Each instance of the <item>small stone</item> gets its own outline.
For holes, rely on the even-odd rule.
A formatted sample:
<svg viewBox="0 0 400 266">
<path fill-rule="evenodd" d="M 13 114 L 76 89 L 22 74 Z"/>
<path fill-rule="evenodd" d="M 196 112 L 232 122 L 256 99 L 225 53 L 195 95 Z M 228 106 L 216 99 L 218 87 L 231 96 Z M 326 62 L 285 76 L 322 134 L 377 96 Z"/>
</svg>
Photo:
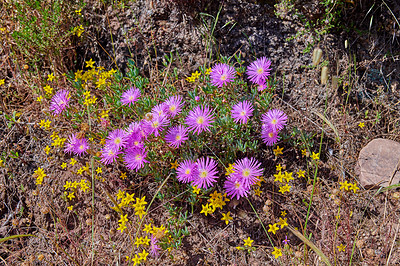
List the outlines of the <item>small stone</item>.
<svg viewBox="0 0 400 266">
<path fill-rule="evenodd" d="M 368 257 L 374 257 L 375 255 L 375 253 L 373 249 L 369 248 L 369 250 L 368 248 L 366 252 Z"/>
<path fill-rule="evenodd" d="M 37 257 L 38 260 L 41 261 L 43 260 L 45 256 L 43 254 L 39 254 Z"/>
<path fill-rule="evenodd" d="M 303 252 L 299 251 L 296 251 L 295 253 L 295 257 L 298 258 L 298 259 L 303 257 Z"/>
<path fill-rule="evenodd" d="M 86 222 L 87 225 L 90 226 L 92 225 L 92 219 L 87 219 Z"/>
<path fill-rule="evenodd" d="M 356 241 L 356 244 L 357 248 L 361 249 L 364 245 L 365 244 L 364 240 L 360 239 Z"/>
<path fill-rule="evenodd" d="M 400 160 L 400 143 L 390 140 L 378 138 L 373 140 L 364 147 L 360 152 L 356 170 L 359 175 L 361 185 L 367 188 L 378 186 L 388 187 L 393 173 L 395 173 L 390 185 L 398 184 L 400 180 L 400 171 L 395 172 L 396 168 Z"/>
<path fill-rule="evenodd" d="M 394 192 L 392 195 L 393 198 L 395 199 L 399 199 L 400 197 L 400 192 Z"/>
</svg>

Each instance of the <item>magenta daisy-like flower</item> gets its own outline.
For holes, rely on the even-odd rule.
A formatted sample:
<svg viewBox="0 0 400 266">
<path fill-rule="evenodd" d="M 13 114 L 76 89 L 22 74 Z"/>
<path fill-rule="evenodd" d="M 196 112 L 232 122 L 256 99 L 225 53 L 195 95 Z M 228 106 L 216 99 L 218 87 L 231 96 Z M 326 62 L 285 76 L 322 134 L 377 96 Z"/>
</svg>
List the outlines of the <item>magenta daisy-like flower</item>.
<svg viewBox="0 0 400 266">
<path fill-rule="evenodd" d="M 159 256 L 159 252 L 157 251 L 161 250 L 160 246 L 158 246 L 158 242 L 157 238 L 156 238 L 152 235 L 150 239 L 150 252 L 149 252 L 152 257 L 156 257 Z"/>
<path fill-rule="evenodd" d="M 267 87 L 268 86 L 264 83 L 260 84 L 257 84 L 257 89 L 259 92 L 264 91 Z"/>
<path fill-rule="evenodd" d="M 59 115 L 64 110 L 68 107 L 70 99 L 70 95 L 69 91 L 65 90 L 60 90 L 52 97 L 49 109 L 51 111 L 53 111 L 54 115 Z"/>
<path fill-rule="evenodd" d="M 216 65 L 212 68 L 210 76 L 211 80 L 211 83 L 215 86 L 219 87 L 223 87 L 223 85 L 225 85 L 234 80 L 236 71 L 235 71 L 234 67 L 230 66 L 229 65 L 220 63 Z"/>
<path fill-rule="evenodd" d="M 69 154 L 73 153 L 79 156 L 84 155 L 89 147 L 89 146 L 86 139 L 84 137 L 80 139 L 77 138 L 75 134 L 73 134 L 69 136 L 67 142 L 65 146 L 64 152 Z"/>
<path fill-rule="evenodd" d="M 168 108 L 165 103 L 162 103 L 157 105 L 152 108 L 152 114 L 156 116 L 167 116 L 167 108 Z"/>
<path fill-rule="evenodd" d="M 78 139 L 77 139 L 75 134 L 73 134 L 69 136 L 66 145 L 65 143 L 65 147 L 64 152 L 70 154 L 72 154 L 74 152 L 76 143 L 77 143 Z"/>
<path fill-rule="evenodd" d="M 165 128 L 164 127 L 168 125 L 170 121 L 167 116 L 159 116 L 155 114 L 153 114 L 151 120 L 144 120 L 144 131 L 146 135 L 151 135 L 149 134 L 154 133 L 154 136 L 159 136 L 161 131 Z"/>
<path fill-rule="evenodd" d="M 187 134 L 187 129 L 181 125 L 179 125 L 169 129 L 168 133 L 165 135 L 165 139 L 167 143 L 171 146 L 175 148 L 179 148 L 180 145 L 188 139 Z"/>
<path fill-rule="evenodd" d="M 253 112 L 254 109 L 252 104 L 251 103 L 247 101 L 242 101 L 244 102 L 240 102 L 233 106 L 232 111 L 232 117 L 236 123 L 240 123 L 244 124 L 248 122 L 246 121 L 252 116 Z"/>
<path fill-rule="evenodd" d="M 127 144 L 126 147 L 129 148 L 142 148 L 144 146 L 143 139 L 143 138 L 140 132 L 135 132 L 130 134 L 127 140 Z"/>
<path fill-rule="evenodd" d="M 167 108 L 167 111 L 170 116 L 170 117 L 174 117 L 181 112 L 181 110 L 184 104 L 182 100 L 182 96 L 178 95 L 179 96 L 172 96 L 166 100 L 165 104 Z"/>
<path fill-rule="evenodd" d="M 127 141 L 127 135 L 125 131 L 121 129 L 116 129 L 109 133 L 109 134 L 106 140 L 106 145 L 114 149 L 115 150 L 119 150 L 126 147 Z"/>
<path fill-rule="evenodd" d="M 197 107 L 190 111 L 187 117 L 186 118 L 186 124 L 188 125 L 188 129 L 199 135 L 202 132 L 206 130 L 206 131 L 210 131 L 210 127 L 212 122 L 214 122 L 214 118 L 212 113 L 208 106 L 197 106 Z"/>
<path fill-rule="evenodd" d="M 246 156 L 246 158 L 239 160 L 236 161 L 233 170 L 234 170 L 233 177 L 234 177 L 246 187 L 249 187 L 254 184 L 258 181 L 257 176 L 261 176 L 263 172 L 263 168 L 261 168 L 261 164 L 257 160 L 253 158 L 249 159 Z"/>
<path fill-rule="evenodd" d="M 121 151 L 116 150 L 112 147 L 108 145 L 105 145 L 101 151 L 101 162 L 106 165 L 115 162 L 121 152 Z"/>
<path fill-rule="evenodd" d="M 271 61 L 265 57 L 262 57 L 250 64 L 251 65 L 247 67 L 247 72 L 246 72 L 249 77 L 251 82 L 255 84 L 264 84 L 270 74 L 271 68 L 270 70 L 271 62 Z"/>
<path fill-rule="evenodd" d="M 265 126 L 270 128 L 274 131 L 280 131 L 286 124 L 288 118 L 286 114 L 283 112 L 277 109 L 272 109 L 267 112 L 267 113 L 262 115 L 261 121 Z"/>
<path fill-rule="evenodd" d="M 263 128 L 261 133 L 261 137 L 264 143 L 268 146 L 272 146 L 279 141 L 279 137 L 280 138 L 277 131 L 273 131 L 270 127 L 267 126 Z"/>
<path fill-rule="evenodd" d="M 126 165 L 127 168 L 131 170 L 135 170 L 137 171 L 144 166 L 144 163 L 149 163 L 149 161 L 145 160 L 146 156 L 147 156 L 147 152 L 144 147 L 139 149 L 128 149 L 124 157 L 124 161 Z"/>
<path fill-rule="evenodd" d="M 238 200 L 242 197 L 247 197 L 247 193 L 249 192 L 250 188 L 251 187 L 247 187 L 235 177 L 231 177 L 226 180 L 224 184 L 224 187 L 227 194 L 228 195 L 232 198 L 236 197 L 237 201 Z"/>
<path fill-rule="evenodd" d="M 187 183 L 193 181 L 198 175 L 198 167 L 196 163 L 190 160 L 186 160 L 179 164 L 179 165 L 177 169 L 177 179 L 182 182 L 185 183 Z"/>
<path fill-rule="evenodd" d="M 134 104 L 138 99 L 141 95 L 141 91 L 135 87 L 131 87 L 128 91 L 124 92 L 121 97 L 121 101 L 122 105 L 129 105 L 129 106 Z"/>
<path fill-rule="evenodd" d="M 87 140 L 84 137 L 80 139 L 77 139 L 77 141 L 74 146 L 74 151 L 76 155 L 80 156 L 86 153 L 86 152 L 89 147 Z"/>
<path fill-rule="evenodd" d="M 214 160 L 208 157 L 204 158 L 203 156 L 202 158 L 198 159 L 196 163 L 197 163 L 198 171 L 198 175 L 194 178 L 193 183 L 194 186 L 197 186 L 197 188 L 203 188 L 207 189 L 207 188 L 212 186 L 213 184 L 212 183 L 216 182 L 218 171 L 216 170 L 217 164 Z"/>
</svg>

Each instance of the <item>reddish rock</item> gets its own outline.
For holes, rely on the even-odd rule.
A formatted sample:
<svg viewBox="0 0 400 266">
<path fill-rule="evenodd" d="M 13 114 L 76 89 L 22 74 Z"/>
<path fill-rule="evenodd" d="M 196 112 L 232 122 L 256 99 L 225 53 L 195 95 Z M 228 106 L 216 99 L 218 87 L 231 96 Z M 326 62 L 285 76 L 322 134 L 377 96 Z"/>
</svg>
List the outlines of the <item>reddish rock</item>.
<svg viewBox="0 0 400 266">
<path fill-rule="evenodd" d="M 363 148 L 360 152 L 357 166 L 361 185 L 367 188 L 373 186 L 380 186 L 387 187 L 393 174 L 395 174 L 391 182 L 391 186 L 400 182 L 400 169 L 398 168 L 400 165 L 400 143 L 391 140 L 383 139 L 374 139 Z"/>
</svg>

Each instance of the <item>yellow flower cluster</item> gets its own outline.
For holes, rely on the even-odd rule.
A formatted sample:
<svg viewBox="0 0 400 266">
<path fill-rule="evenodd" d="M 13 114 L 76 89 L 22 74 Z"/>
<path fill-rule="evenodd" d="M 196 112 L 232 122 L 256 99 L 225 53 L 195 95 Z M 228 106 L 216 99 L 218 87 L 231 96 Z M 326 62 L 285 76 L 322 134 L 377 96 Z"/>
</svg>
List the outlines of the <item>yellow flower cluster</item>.
<svg viewBox="0 0 400 266">
<path fill-rule="evenodd" d="M 134 193 L 130 194 L 123 191 L 119 190 L 117 196 L 117 200 L 122 200 L 117 204 L 119 205 L 111 208 L 117 211 L 124 207 L 133 207 L 135 212 L 135 215 L 138 215 L 141 220 L 143 216 L 147 214 L 144 210 L 147 203 L 145 200 L 145 196 L 141 197 L 143 198 L 138 198 L 134 199 Z M 132 204 L 130 204 L 134 202 L 136 203 Z"/>
<path fill-rule="evenodd" d="M 46 92 L 46 96 L 51 96 L 51 95 L 53 92 L 53 88 L 48 85 L 47 85 L 44 87 L 43 88 L 45 91 Z"/>
<path fill-rule="evenodd" d="M 244 243 L 243 247 L 241 246 L 237 246 L 236 249 L 241 250 L 247 250 L 248 252 L 253 251 L 257 250 L 256 249 L 255 247 L 252 247 L 252 243 L 255 241 L 253 240 L 249 237 L 247 239 L 243 239 Z"/>
<path fill-rule="evenodd" d="M 255 195 L 257 196 L 261 196 L 261 192 L 260 187 L 261 189 L 261 183 L 264 182 L 265 182 L 265 180 L 263 176 L 257 177 L 258 181 L 256 182 L 254 192 L 255 190 Z"/>
<path fill-rule="evenodd" d="M 44 179 L 44 177 L 48 176 L 44 173 L 44 170 L 40 167 L 35 171 L 34 172 L 34 177 L 36 177 L 36 185 L 41 185 Z"/>
<path fill-rule="evenodd" d="M 53 132 L 51 136 L 50 136 L 53 141 L 51 145 L 52 146 L 57 147 L 57 146 L 61 148 L 63 147 L 66 140 L 66 138 L 60 138 L 56 132 Z"/>
<path fill-rule="evenodd" d="M 81 179 L 80 182 L 74 181 L 75 182 L 67 181 L 66 182 L 65 186 L 64 184 L 64 189 L 67 190 L 69 189 L 73 191 L 71 192 L 70 191 L 70 195 L 72 193 L 73 196 L 74 190 L 75 192 L 77 188 L 80 187 L 81 191 L 86 192 L 89 188 L 90 183 L 85 179 Z M 68 194 L 67 192 L 63 192 L 67 194 Z"/>
<path fill-rule="evenodd" d="M 142 230 L 148 234 L 152 234 L 156 239 L 160 239 L 166 236 L 170 239 L 171 239 L 171 235 L 168 235 L 169 231 L 162 225 L 159 227 L 152 226 L 151 223 L 150 224 L 146 224 L 144 230 Z M 146 261 L 148 253 L 144 248 L 141 253 L 137 253 L 133 258 L 126 256 L 126 261 L 132 260 L 134 263 L 134 265 L 140 264 L 142 262 Z M 136 237 L 135 242 L 135 244 L 138 249 L 141 245 L 145 246 L 149 246 L 150 240 L 147 235 L 144 237 Z"/>
<path fill-rule="evenodd" d="M 49 120 L 41 120 L 39 124 L 40 128 L 49 129 L 50 127 L 51 121 Z"/>
<path fill-rule="evenodd" d="M 226 169 L 226 171 L 225 175 L 229 176 L 230 174 L 234 173 L 234 170 L 233 169 L 235 165 L 235 163 L 231 164 L 229 164 L 229 167 L 224 169 Z"/>
<path fill-rule="evenodd" d="M 91 97 L 91 95 L 90 91 L 87 90 L 83 93 L 85 97 L 84 104 L 84 105 L 88 106 L 94 104 L 97 100 L 98 99 L 94 96 Z"/>
<path fill-rule="evenodd" d="M 271 233 L 276 234 L 276 231 L 280 230 L 279 229 L 279 225 L 281 230 L 282 229 L 286 226 L 288 226 L 287 219 L 288 218 L 285 218 L 279 217 L 279 222 L 272 224 L 267 225 L 269 226 L 268 232 L 273 232 Z"/>
<path fill-rule="evenodd" d="M 279 193 L 280 191 L 283 195 L 286 192 L 290 192 L 290 190 L 291 186 L 289 186 L 289 182 L 290 180 L 294 180 L 293 176 L 293 172 L 289 172 L 285 171 L 282 175 L 282 172 L 280 168 L 278 166 L 277 169 L 279 169 L 279 172 L 273 176 L 275 177 L 274 182 L 280 181 L 279 182 L 284 184 L 279 187 Z"/>
<path fill-rule="evenodd" d="M 147 203 L 145 200 L 145 196 L 144 195 L 141 199 L 137 198 L 136 199 L 136 203 L 132 206 L 134 207 L 135 215 L 138 215 L 141 220 L 144 214 L 145 216 L 146 214 L 146 212 L 144 210 Z"/>
<path fill-rule="evenodd" d="M 191 76 L 186 78 L 187 81 L 192 83 L 193 82 L 201 76 L 201 72 L 200 74 L 197 70 L 196 72 L 192 73 Z"/>
<path fill-rule="evenodd" d="M 119 222 L 119 228 L 118 226 L 117 230 L 121 231 L 122 234 L 124 230 L 125 229 L 127 228 L 126 223 L 128 221 L 127 216 L 127 214 L 123 215 L 122 213 L 121 216 L 121 217 L 118 222 Z"/>
<path fill-rule="evenodd" d="M 209 203 L 205 204 L 207 205 L 202 205 L 202 211 L 199 213 L 203 213 L 207 216 L 209 214 L 214 213 L 217 208 L 223 209 L 221 208 L 227 204 L 225 203 L 231 200 L 228 197 L 227 199 L 227 194 L 222 195 L 222 193 L 218 193 L 217 191 L 213 191 L 215 192 L 209 195 L 211 196 L 208 200 Z"/>
<path fill-rule="evenodd" d="M 84 31 L 84 29 L 82 25 L 81 25 L 74 27 L 72 30 L 72 34 L 77 36 L 80 37 Z"/>
<path fill-rule="evenodd" d="M 104 85 L 109 85 L 112 83 L 108 79 L 112 78 L 113 76 L 116 72 L 116 70 L 112 69 L 109 71 L 104 71 L 104 67 L 95 67 L 94 64 L 95 63 L 91 58 L 89 61 L 85 61 L 86 65 L 86 67 L 91 69 L 86 71 L 80 70 L 78 70 L 75 74 L 75 80 L 77 83 L 80 79 L 83 82 L 82 87 L 89 87 L 93 84 L 95 84 L 97 88 L 98 88 Z"/>
<path fill-rule="evenodd" d="M 341 190 L 350 191 L 348 190 L 353 190 L 354 194 L 355 193 L 360 189 L 357 185 L 357 183 L 351 184 L 353 183 L 349 183 L 346 181 L 344 182 L 339 182 L 340 186 L 341 184 L 340 188 Z"/>
<path fill-rule="evenodd" d="M 80 175 L 85 172 L 90 173 L 89 170 L 89 166 L 87 162 L 86 166 L 84 166 L 80 167 L 77 171 L 77 174 Z"/>
<path fill-rule="evenodd" d="M 274 252 L 273 250 L 272 255 L 276 256 L 275 257 L 275 259 L 276 259 L 281 256 L 282 256 L 282 252 L 280 248 L 274 247 Z"/>
</svg>

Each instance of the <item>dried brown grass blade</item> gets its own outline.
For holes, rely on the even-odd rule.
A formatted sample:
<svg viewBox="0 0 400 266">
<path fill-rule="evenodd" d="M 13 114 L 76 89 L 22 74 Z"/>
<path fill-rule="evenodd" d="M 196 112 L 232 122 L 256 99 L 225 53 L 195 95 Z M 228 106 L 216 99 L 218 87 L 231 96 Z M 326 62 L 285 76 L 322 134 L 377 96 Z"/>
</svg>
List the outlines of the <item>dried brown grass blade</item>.
<svg viewBox="0 0 400 266">
<path fill-rule="evenodd" d="M 317 247 L 309 240 L 304 236 L 297 230 L 295 230 L 291 225 L 287 226 L 289 230 L 301 240 L 307 245 L 315 252 L 317 253 L 317 254 L 322 260 L 326 265 L 331 266 L 331 263 L 330 263 L 328 258 L 324 255 L 322 251 Z"/>
</svg>

